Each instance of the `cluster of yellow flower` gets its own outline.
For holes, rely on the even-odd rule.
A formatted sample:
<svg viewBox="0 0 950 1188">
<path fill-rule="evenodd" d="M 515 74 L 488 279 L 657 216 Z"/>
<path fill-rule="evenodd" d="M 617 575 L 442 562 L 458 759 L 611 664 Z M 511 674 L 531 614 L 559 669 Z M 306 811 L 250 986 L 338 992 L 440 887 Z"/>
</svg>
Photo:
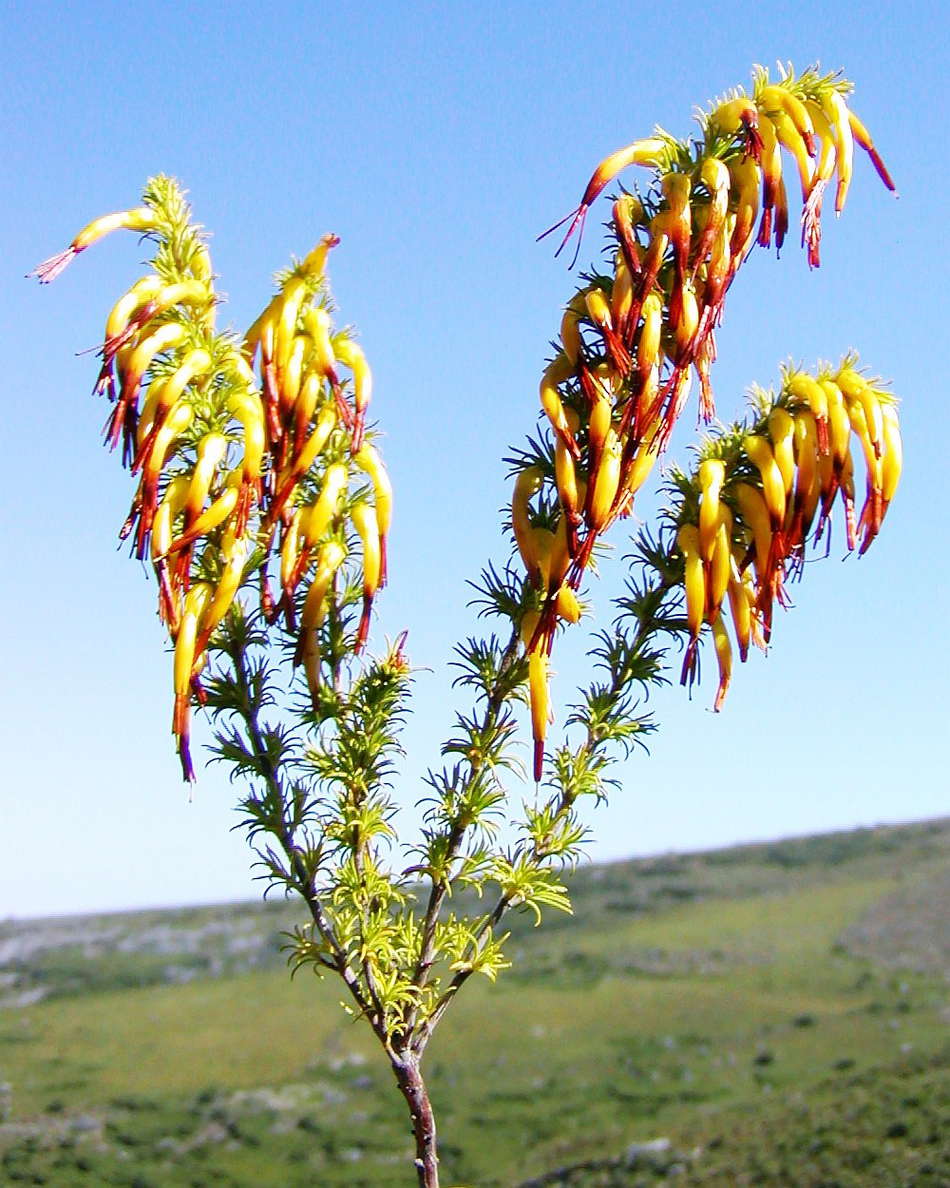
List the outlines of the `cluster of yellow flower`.
<svg viewBox="0 0 950 1188">
<path fill-rule="evenodd" d="M 704 622 L 711 626 L 721 676 L 713 708 L 720 709 L 731 678 L 732 650 L 722 617 L 727 595 L 740 659 L 746 660 L 750 639 L 764 649 L 771 638 L 773 603 L 783 600 L 783 580 L 790 574 L 801 573 L 807 540 L 814 525 L 814 541 L 823 537 L 836 497 L 844 504 L 847 546 L 853 550 L 861 533 L 860 553 L 865 552 L 875 538 L 900 479 L 902 447 L 895 397 L 856 370 L 854 357 L 847 357 L 836 371 L 826 367 L 814 376 L 799 370 L 786 370 L 779 396 L 761 407 L 756 423 L 712 437 L 701 450 L 696 471 L 682 481 L 676 543 L 683 560 L 686 614 L 690 635 L 682 670 L 682 683 L 695 679 L 700 636 Z M 860 516 L 856 516 L 852 438 L 856 438 L 864 459 L 867 492 Z"/>
<path fill-rule="evenodd" d="M 97 218 L 80 232 L 65 251 L 39 265 L 34 274 L 44 283 L 54 279 L 74 257 L 110 231 L 129 228 L 157 243 L 152 272 L 140 279 L 114 306 L 106 322 L 97 391 L 107 394 L 113 406 L 105 431 L 111 446 L 123 442 L 123 459 L 140 479 L 121 537 L 133 536 L 136 556 L 151 558 L 159 584 L 159 613 L 174 643 L 174 730 L 186 779 L 195 778 L 188 744 L 191 705 L 204 699 L 200 675 L 206 663 L 208 644 L 254 565 L 260 572 L 262 604 L 271 617 L 283 612 L 291 629 L 298 630 L 295 594 L 304 582 L 297 654 L 315 699 L 320 687 L 320 654 L 317 639 L 336 572 L 350 553 L 347 525 L 352 524 L 360 543 L 364 611 L 352 647 L 358 652 L 367 638 L 373 597 L 385 578 L 386 539 L 391 518 L 392 492 L 381 458 L 364 431 L 372 377 L 362 351 L 347 330 L 333 330 L 325 274 L 326 256 L 338 239 L 330 235 L 282 277 L 278 291 L 243 340 L 215 330 L 216 295 L 208 250 L 176 182 L 162 176 L 149 181 L 141 207 Z M 269 595 L 268 564 L 279 553 L 282 596 L 276 606 Z"/>
<path fill-rule="evenodd" d="M 887 187 L 894 186 L 868 134 L 844 101 L 851 84 L 810 70 L 772 84 L 766 71 L 758 71 L 751 96 L 733 94 L 702 117 L 703 140 L 680 143 L 661 131 L 609 156 L 596 169 L 575 212 L 561 247 L 581 226 L 592 203 L 620 170 L 633 163 L 650 169 L 652 186 L 644 195 L 621 194 L 613 203 L 611 228 L 615 242 L 609 275 L 591 275 L 567 305 L 561 324 L 558 352 L 543 374 L 539 397 L 556 439 L 552 473 L 528 461 L 516 476 L 512 512 L 517 547 L 537 597 L 521 628 L 529 660 L 536 779 L 540 777 L 548 712 L 548 659 L 558 621 L 575 621 L 579 611 L 574 597 L 597 541 L 617 517 L 629 515 L 635 495 L 669 438 L 688 398 L 694 373 L 700 384 L 700 413 L 708 421 L 714 412 L 709 370 L 716 356 L 715 334 L 729 287 L 754 244 L 782 246 L 788 227 L 788 201 L 781 169 L 784 148 L 797 163 L 802 189 L 802 237 L 811 263 L 817 266 L 822 195 L 837 172 L 836 210 L 842 209 L 851 179 L 854 142 L 865 148 Z M 875 515 L 869 512 L 868 527 L 875 532 Z"/>
</svg>

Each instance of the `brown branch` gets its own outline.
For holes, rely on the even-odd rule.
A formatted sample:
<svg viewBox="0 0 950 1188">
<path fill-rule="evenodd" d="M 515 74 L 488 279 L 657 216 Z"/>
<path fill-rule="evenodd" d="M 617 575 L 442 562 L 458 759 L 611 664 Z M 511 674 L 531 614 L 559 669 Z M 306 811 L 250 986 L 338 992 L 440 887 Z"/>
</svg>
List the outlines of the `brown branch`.
<svg viewBox="0 0 950 1188">
<path fill-rule="evenodd" d="M 419 1069 L 419 1057 L 411 1053 L 399 1057 L 391 1056 L 391 1062 L 396 1080 L 409 1108 L 416 1148 L 414 1163 L 418 1177 L 419 1188 L 439 1188 L 436 1124 L 426 1086 Z"/>
</svg>

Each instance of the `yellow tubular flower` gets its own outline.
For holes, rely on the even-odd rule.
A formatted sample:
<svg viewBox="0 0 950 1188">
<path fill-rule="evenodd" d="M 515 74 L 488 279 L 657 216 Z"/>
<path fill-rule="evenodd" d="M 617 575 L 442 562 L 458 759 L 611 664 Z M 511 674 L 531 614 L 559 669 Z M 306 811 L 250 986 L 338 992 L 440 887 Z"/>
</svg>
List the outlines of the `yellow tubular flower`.
<svg viewBox="0 0 950 1188">
<path fill-rule="evenodd" d="M 352 451 L 357 453 L 362 444 L 362 437 L 366 411 L 372 396 L 372 374 L 364 353 L 359 345 L 350 339 L 337 340 L 335 351 L 337 360 L 349 368 L 353 372 L 355 417 L 353 433 Z"/>
<path fill-rule="evenodd" d="M 755 129 L 758 125 L 758 112 L 752 100 L 744 95 L 724 102 L 714 109 L 708 118 L 708 123 L 726 135 L 739 133 L 740 128 Z"/>
<path fill-rule="evenodd" d="M 320 548 L 317 567 L 305 601 L 301 616 L 301 626 L 302 632 L 318 627 L 323 622 L 326 611 L 326 597 L 334 576 L 346 557 L 346 550 L 339 542 L 330 540 Z"/>
<path fill-rule="evenodd" d="M 515 482 L 512 500 L 512 526 L 516 544 L 526 570 L 533 579 L 537 578 L 539 571 L 539 564 L 528 502 L 540 489 L 543 479 L 543 474 L 539 467 L 528 467 L 519 473 Z"/>
<path fill-rule="evenodd" d="M 677 534 L 677 546 L 684 557 L 684 588 L 687 622 L 691 636 L 685 651 L 680 680 L 683 685 L 694 682 L 697 670 L 699 638 L 706 610 L 707 594 L 704 565 L 699 550 L 698 528 L 692 524 L 682 525 Z"/>
<path fill-rule="evenodd" d="M 754 602 L 754 592 L 750 583 L 745 579 L 737 576 L 739 559 L 733 554 L 734 569 L 728 585 L 728 596 L 732 620 L 741 662 L 747 660 L 752 627 L 752 609 Z"/>
<path fill-rule="evenodd" d="M 114 450 L 121 437 L 125 435 L 128 453 L 131 454 L 132 428 L 139 401 L 139 392 L 145 372 L 151 367 L 157 355 L 181 342 L 185 334 L 185 329 L 176 322 L 165 322 L 144 339 L 133 343 L 119 353 L 119 372 L 121 384 L 121 392 L 107 424 L 106 439 Z M 112 374 L 108 365 L 103 367 L 96 387 L 100 388 L 105 377 L 105 386 L 112 386 Z"/>
<path fill-rule="evenodd" d="M 721 505 L 718 525 L 716 531 L 712 553 L 708 566 L 707 581 L 707 598 L 706 617 L 710 620 L 718 615 L 727 591 L 732 572 L 732 538 L 733 518 L 726 505 Z"/>
<path fill-rule="evenodd" d="M 762 142 L 761 162 L 763 182 L 762 216 L 757 243 L 764 247 L 768 247 L 772 240 L 773 214 L 779 202 L 779 193 L 782 182 L 782 163 L 781 150 L 771 120 L 762 119 L 759 126 Z"/>
<path fill-rule="evenodd" d="M 327 598 L 334 576 L 346 557 L 346 549 L 337 541 L 328 541 L 321 547 L 316 570 L 306 597 L 301 615 L 300 633 L 294 661 L 295 667 L 300 665 L 309 642 L 316 631 L 323 622 L 327 611 Z"/>
<path fill-rule="evenodd" d="M 728 634 L 722 620 L 721 614 L 716 616 L 712 623 L 712 630 L 720 677 L 716 696 L 713 707 L 714 713 L 720 711 L 730 684 L 732 672 L 732 650 Z"/>
<path fill-rule="evenodd" d="M 820 144 L 813 182 L 813 186 L 819 181 L 826 184 L 834 174 L 837 161 L 836 148 L 836 138 L 832 127 L 820 104 L 813 100 L 805 100 L 805 106 L 819 140 Z"/>
<path fill-rule="evenodd" d="M 798 134 L 803 140 L 810 155 L 814 151 L 814 129 L 810 118 L 802 102 L 785 87 L 777 85 L 765 85 L 758 90 L 756 101 L 760 114 L 766 114 L 771 118 L 781 117 L 789 119 Z"/>
<path fill-rule="evenodd" d="M 853 171 L 853 137 L 847 105 L 840 93 L 832 88 L 823 92 L 818 100 L 832 130 L 835 141 L 838 179 L 835 204 L 835 212 L 840 214 L 844 206 Z"/>
<path fill-rule="evenodd" d="M 548 658 L 542 646 L 529 653 L 529 697 L 534 747 L 533 760 L 533 774 L 536 784 L 541 781 L 543 770 L 544 747 L 550 713 L 550 698 L 548 682 Z"/>
<path fill-rule="evenodd" d="M 625 334 L 628 316 L 632 308 L 634 297 L 634 277 L 621 251 L 615 258 L 614 279 L 610 300 L 610 311 L 612 323 L 621 337 Z"/>
<path fill-rule="evenodd" d="M 312 281 L 319 281 L 324 275 L 329 251 L 340 243 L 339 237 L 333 233 L 326 233 L 304 259 L 301 264 L 299 270 L 305 274 Z"/>
<path fill-rule="evenodd" d="M 147 275 L 138 281 L 115 303 L 106 320 L 104 336 L 104 342 L 119 336 L 126 328 L 133 314 L 163 287 L 163 283 L 157 275 Z"/>
<path fill-rule="evenodd" d="M 196 458 L 184 510 L 186 531 L 201 513 L 217 469 L 226 456 L 228 445 L 227 438 L 222 434 L 214 432 L 205 435 L 197 445 Z"/>
<path fill-rule="evenodd" d="M 786 489 L 784 476 L 778 465 L 769 440 L 763 437 L 749 434 L 745 436 L 743 443 L 745 451 L 753 465 L 758 469 L 762 483 L 762 494 L 768 509 L 773 533 L 780 529 L 784 520 L 786 505 Z"/>
<path fill-rule="evenodd" d="M 652 470 L 658 456 L 657 452 L 652 449 L 652 438 L 642 441 L 634 455 L 626 480 L 626 488 L 630 493 L 635 495 L 639 490 Z"/>
<path fill-rule="evenodd" d="M 277 490 L 269 512 L 269 518 L 272 523 L 279 517 L 287 501 L 300 479 L 306 474 L 323 450 L 338 421 L 337 411 L 333 404 L 328 404 L 319 415 L 313 432 L 290 465 L 281 471 L 277 484 Z"/>
<path fill-rule="evenodd" d="M 578 487 L 578 477 L 574 459 L 563 439 L 559 435 L 555 441 L 555 479 L 562 508 L 571 526 L 575 529 L 581 521 L 580 509 L 583 503 Z M 566 428 L 572 439 L 579 426 L 579 416 L 573 409 L 563 409 Z"/>
<path fill-rule="evenodd" d="M 623 192 L 614 202 L 612 209 L 612 219 L 615 232 L 621 245 L 621 251 L 627 265 L 635 275 L 639 275 L 642 264 L 642 252 L 637 237 L 637 227 L 645 225 L 646 219 L 642 203 L 633 195 Z"/>
<path fill-rule="evenodd" d="M 155 212 L 150 208 L 145 206 L 98 217 L 84 227 L 74 238 L 66 249 L 41 263 L 28 275 L 36 276 L 40 283 L 49 283 L 57 277 L 76 256 L 109 233 L 121 229 L 143 232 L 154 230 L 157 224 Z"/>
<path fill-rule="evenodd" d="M 392 519 L 393 499 L 393 490 L 388 474 L 378 453 L 373 445 L 365 442 L 360 449 L 353 457 L 354 464 L 368 475 L 374 487 L 374 500 L 380 535 L 381 570 L 380 585 L 385 586 L 387 575 L 387 541 Z"/>
<path fill-rule="evenodd" d="M 760 577 L 767 575 L 772 544 L 772 518 L 762 492 L 748 483 L 736 483 L 731 486 L 731 493 L 735 500 L 740 517 L 752 536 L 756 570 Z"/>
<path fill-rule="evenodd" d="M 643 321 L 637 348 L 637 368 L 641 377 L 645 376 L 657 363 L 660 349 L 663 303 L 658 293 L 649 293 L 643 302 L 641 313 Z"/>
<path fill-rule="evenodd" d="M 704 618 L 707 598 L 705 574 L 699 547 L 698 527 L 691 524 L 684 524 L 677 533 L 677 546 L 683 555 L 685 564 L 684 589 L 685 593 L 687 623 L 693 640 L 698 639 Z"/>
<path fill-rule="evenodd" d="M 562 515 L 558 520 L 554 533 L 554 541 L 552 547 L 549 580 L 549 589 L 558 587 L 563 581 L 570 567 L 572 555 L 569 545 L 569 525 L 566 517 Z"/>
<path fill-rule="evenodd" d="M 813 377 L 803 372 L 795 372 L 786 377 L 784 388 L 788 395 L 806 404 L 815 418 L 818 447 L 821 453 L 827 453 L 829 449 L 828 422 L 828 397 L 826 392 Z"/>
<path fill-rule="evenodd" d="M 896 491 L 901 475 L 903 455 L 901 433 L 896 405 L 886 402 L 882 407 L 884 442 L 884 449 L 881 465 L 882 496 L 885 512 Z"/>
<path fill-rule="evenodd" d="M 824 192 L 835 171 L 837 164 L 837 141 L 831 126 L 820 106 L 814 101 L 808 100 L 806 106 L 820 139 L 819 155 L 814 170 L 811 187 L 802 217 L 802 243 L 807 249 L 807 256 L 810 267 L 819 267 L 820 261 L 821 221 Z"/>
<path fill-rule="evenodd" d="M 630 357 L 614 326 L 610 302 L 602 289 L 594 287 L 587 290 L 585 300 L 587 314 L 597 327 L 603 339 L 609 355 L 621 372 L 625 374 L 630 368 Z"/>
<path fill-rule="evenodd" d="M 302 446 L 306 432 L 309 427 L 322 391 L 322 378 L 318 372 L 311 370 L 307 370 L 303 377 L 293 411 L 294 437 L 293 445 L 295 451 L 299 452 Z"/>
<path fill-rule="evenodd" d="M 648 225 L 648 245 L 644 256 L 640 284 L 640 293 L 648 293 L 653 290 L 671 240 L 671 222 L 673 218 L 670 211 L 664 210 L 653 216 Z"/>
<path fill-rule="evenodd" d="M 731 261 L 730 274 L 734 273 L 751 248 L 755 240 L 755 229 L 759 211 L 761 180 L 761 168 L 750 155 L 730 162 L 729 168 L 733 191 L 736 196 L 736 208 L 735 221 L 729 245 Z"/>
<path fill-rule="evenodd" d="M 778 142 L 791 153 L 796 162 L 800 180 L 802 203 L 806 202 L 810 193 L 815 174 L 815 169 L 802 136 L 788 117 L 783 114 L 773 121 Z"/>
<path fill-rule="evenodd" d="M 799 409 L 795 415 L 795 456 L 797 469 L 793 504 L 792 543 L 796 544 L 806 536 L 816 509 L 820 487 L 818 471 L 819 450 L 816 418 L 809 409 Z"/>
<path fill-rule="evenodd" d="M 555 533 L 547 527 L 533 527 L 531 531 L 532 541 L 532 554 L 535 559 L 536 569 L 537 585 L 545 595 L 551 588 L 552 584 L 551 578 L 552 558 L 555 542 Z"/>
<path fill-rule="evenodd" d="M 196 645 L 200 621 L 212 594 L 212 586 L 205 581 L 193 585 L 186 594 L 175 645 L 173 671 L 174 691 L 175 695 L 172 730 L 177 737 L 184 778 L 191 782 L 195 778 L 190 756 L 189 741 L 189 724 L 192 675 L 196 660 Z"/>
<path fill-rule="evenodd" d="M 237 535 L 243 535 L 252 502 L 260 498 L 260 484 L 266 440 L 263 405 L 259 395 L 251 388 L 229 394 L 225 407 L 243 428 L 242 488 L 239 499 L 236 528 Z"/>
<path fill-rule="evenodd" d="M 308 471 L 316 459 L 322 452 L 338 423 L 338 414 L 334 405 L 328 404 L 318 415 L 313 432 L 307 440 L 293 465 L 293 472 L 300 476 Z"/>
<path fill-rule="evenodd" d="M 298 399 L 304 369 L 305 355 L 310 344 L 307 336 L 299 335 L 293 340 L 287 357 L 279 369 L 278 390 L 281 415 L 286 418 Z"/>
<path fill-rule="evenodd" d="M 210 287 L 214 277 L 210 254 L 206 244 L 200 242 L 196 247 L 189 261 L 188 265 L 194 277 Z"/>
<path fill-rule="evenodd" d="M 708 218 L 696 251 L 696 263 L 701 263 L 706 257 L 714 240 L 719 232 L 728 212 L 731 184 L 731 176 L 728 166 L 717 157 L 705 157 L 700 168 L 700 179 L 710 194 L 710 204 L 708 210 Z"/>
<path fill-rule="evenodd" d="M 854 402 L 849 405 L 849 415 L 854 432 L 858 437 L 863 449 L 867 475 L 867 497 L 860 516 L 859 527 L 865 532 L 860 552 L 863 555 L 878 532 L 883 516 L 883 470 L 882 459 L 877 455 L 862 405 L 858 402 Z"/>
<path fill-rule="evenodd" d="M 148 537 L 156 508 L 156 496 L 159 477 L 168 452 L 176 440 L 190 425 L 194 417 L 194 409 L 190 403 L 181 402 L 171 410 L 155 437 L 150 451 L 143 466 L 137 499 L 140 515 L 136 544 L 136 554 L 140 560 L 145 556 Z"/>
<path fill-rule="evenodd" d="M 574 624 L 578 622 L 583 614 L 575 592 L 568 584 L 562 584 L 557 592 L 555 600 L 555 609 L 557 617 L 569 623 Z"/>
<path fill-rule="evenodd" d="M 360 501 L 354 505 L 351 511 L 351 519 L 362 543 L 363 553 L 362 565 L 363 571 L 363 607 L 354 650 L 358 654 L 362 649 L 368 637 L 372 605 L 380 584 L 380 564 L 379 531 L 375 509 L 367 501 Z"/>
<path fill-rule="evenodd" d="M 142 466 L 146 454 L 151 450 L 170 410 L 177 405 L 189 384 L 205 375 L 212 369 L 211 355 L 204 348 L 194 348 L 186 353 L 174 373 L 166 379 L 150 386 L 149 396 L 144 407 L 137 434 L 137 449 L 131 468 L 133 474 Z"/>
<path fill-rule="evenodd" d="M 151 542 L 151 555 L 153 560 L 157 560 L 167 554 L 172 545 L 174 521 L 182 511 L 190 482 L 189 475 L 177 475 L 170 479 L 153 519 Z"/>
<path fill-rule="evenodd" d="M 658 416 L 660 408 L 660 372 L 659 363 L 655 363 L 645 374 L 641 373 L 640 380 L 641 386 L 635 409 L 631 405 L 631 411 L 635 412 L 634 423 L 635 436 L 644 442 L 649 441 L 651 445 L 651 451 L 658 455 L 659 451 L 658 442 L 655 446 L 658 430 Z M 625 428 L 627 419 L 625 415 Z"/>
<path fill-rule="evenodd" d="M 856 537 L 857 531 L 855 511 L 855 492 L 853 459 L 849 448 L 846 454 L 839 476 L 839 488 L 845 507 L 846 541 L 848 549 L 853 551 L 856 546 Z"/>
<path fill-rule="evenodd" d="M 273 311 L 274 321 L 273 356 L 280 373 L 287 367 L 292 352 L 296 347 L 297 326 L 302 305 L 307 295 L 307 283 L 302 277 L 294 275 L 289 278 L 283 287 L 276 309 Z"/>
<path fill-rule="evenodd" d="M 269 340 L 270 351 L 271 355 L 273 351 L 274 319 L 282 301 L 282 294 L 278 293 L 270 301 L 245 334 L 241 347 L 241 354 L 248 362 L 252 364 L 262 341 L 262 337 L 266 327 Z"/>
<path fill-rule="evenodd" d="M 581 356 L 582 342 L 579 326 L 579 313 L 569 304 L 562 317 L 560 327 L 560 337 L 564 354 L 575 368 Z"/>
<path fill-rule="evenodd" d="M 888 189 L 893 192 L 897 189 L 875 146 L 867 129 L 854 113 L 849 108 L 848 116 L 853 138 L 868 154 L 879 176 Z"/>
<path fill-rule="evenodd" d="M 661 189 L 668 204 L 671 217 L 669 227 L 672 241 L 674 245 L 676 266 L 681 278 L 685 273 L 692 226 L 690 201 L 692 182 L 689 175 L 677 172 L 669 172 L 661 178 Z"/>
<path fill-rule="evenodd" d="M 205 536 L 227 521 L 237 506 L 240 492 L 236 486 L 230 484 L 195 520 L 187 530 L 170 544 L 165 553 L 173 553 L 185 548 L 201 537 Z"/>
<path fill-rule="evenodd" d="M 881 414 L 881 403 L 877 394 L 864 377 L 852 367 L 847 366 L 840 369 L 834 380 L 842 392 L 848 402 L 858 402 L 863 409 L 868 430 L 875 454 L 880 457 L 883 446 L 883 424 Z"/>
<path fill-rule="evenodd" d="M 348 482 L 348 469 L 344 463 L 333 463 L 327 469 L 318 499 L 304 516 L 302 524 L 303 543 L 305 547 L 311 548 L 318 544 L 328 530 L 337 513 Z"/>
<path fill-rule="evenodd" d="M 851 427 L 853 432 L 861 445 L 869 475 L 874 476 L 879 468 L 880 461 L 877 448 L 871 427 L 868 422 L 863 403 L 855 400 L 845 402 Z M 878 416 L 881 411 L 877 408 Z"/>
<path fill-rule="evenodd" d="M 176 440 L 190 425 L 194 418 L 194 410 L 192 404 L 182 401 L 175 405 L 170 411 L 155 435 L 143 469 L 144 477 L 150 482 L 157 479 L 168 451 Z"/>
<path fill-rule="evenodd" d="M 678 290 L 680 297 L 680 315 L 674 326 L 674 334 L 679 353 L 680 360 L 688 357 L 699 322 L 699 308 L 694 287 L 689 281 L 685 281 Z"/>
<path fill-rule="evenodd" d="M 151 334 L 136 344 L 129 355 L 127 364 L 122 368 L 124 385 L 124 398 L 130 402 L 134 402 L 143 376 L 153 362 L 157 355 L 181 342 L 185 335 L 185 328 L 178 323 L 168 322 L 161 325 Z"/>
<path fill-rule="evenodd" d="M 578 425 L 571 426 L 557 386 L 573 373 L 573 369 L 566 355 L 561 354 L 546 367 L 541 379 L 539 392 L 541 407 L 548 417 L 558 442 L 564 446 L 576 461 L 580 455 L 574 435 Z"/>
<path fill-rule="evenodd" d="M 837 489 L 837 481 L 835 471 L 835 460 L 832 454 L 829 452 L 825 454 L 819 453 L 817 464 L 817 480 L 819 491 L 819 497 L 823 505 L 827 499 L 829 508 Z M 821 522 L 819 528 L 819 537 L 821 533 Z"/>
<path fill-rule="evenodd" d="M 318 708 L 321 683 L 320 669 L 321 661 L 321 652 L 318 635 L 315 631 L 308 632 L 301 650 L 301 663 L 303 667 L 312 704 L 315 710 Z"/>
<path fill-rule="evenodd" d="M 336 358 L 330 337 L 331 321 L 329 313 L 323 307 L 309 307 L 304 314 L 304 320 L 308 333 L 313 341 L 315 358 L 320 372 L 329 378 L 333 383 L 337 382 Z"/>
<path fill-rule="evenodd" d="M 759 92 L 757 102 L 761 115 L 771 121 L 777 138 L 795 157 L 801 178 L 803 201 L 807 198 L 812 178 L 812 167 L 809 159 L 814 153 L 814 127 L 810 117 L 802 102 L 785 88 L 778 86 L 765 86 Z"/>
<path fill-rule="evenodd" d="M 588 449 L 591 468 L 596 467 L 611 427 L 613 409 L 608 384 L 601 378 L 595 376 L 593 380 L 588 428 Z"/>
<path fill-rule="evenodd" d="M 611 428 L 607 434 L 598 468 L 589 496 L 586 516 L 588 525 L 592 532 L 599 532 L 608 522 L 618 490 L 621 470 L 622 445 L 616 433 Z"/>
<path fill-rule="evenodd" d="M 300 530 L 304 509 L 299 507 L 294 510 L 289 524 L 285 530 L 281 546 L 280 580 L 283 591 L 288 595 L 292 595 L 294 587 L 294 579 L 300 554 Z"/>
<path fill-rule="evenodd" d="M 114 356 L 118 349 L 145 325 L 154 318 L 178 305 L 206 305 L 214 302 L 214 296 L 205 283 L 194 278 L 163 286 L 138 307 L 120 332 L 104 341 L 102 351 L 106 359 Z"/>
<path fill-rule="evenodd" d="M 576 229 L 582 230 L 588 209 L 609 182 L 620 172 L 631 164 L 653 165 L 664 152 L 666 147 L 665 142 L 660 136 L 639 140 L 611 154 L 598 165 L 587 184 L 579 206 L 538 237 L 543 238 L 571 219 L 570 225 L 555 255 L 561 251 Z"/>
<path fill-rule="evenodd" d="M 827 378 L 818 381 L 828 400 L 829 430 L 829 446 L 838 466 L 842 464 L 850 448 L 851 427 L 843 394 L 837 384 Z"/>
<path fill-rule="evenodd" d="M 594 287 L 587 290 L 585 294 L 585 304 L 587 312 L 590 318 L 599 329 L 613 329 L 610 303 L 604 291 L 598 287 Z"/>
<path fill-rule="evenodd" d="M 718 459 L 706 459 L 699 466 L 698 475 L 701 497 L 699 520 L 699 531 L 700 551 L 704 561 L 711 560 L 720 520 L 720 497 L 725 476 L 725 463 Z"/>
<path fill-rule="evenodd" d="M 233 537 L 229 532 L 222 543 L 222 556 L 224 563 L 213 591 L 211 599 L 202 617 L 201 632 L 196 647 L 196 653 L 200 654 L 204 651 L 214 631 L 230 609 L 239 590 L 248 558 L 248 546 L 245 539 Z"/>
</svg>

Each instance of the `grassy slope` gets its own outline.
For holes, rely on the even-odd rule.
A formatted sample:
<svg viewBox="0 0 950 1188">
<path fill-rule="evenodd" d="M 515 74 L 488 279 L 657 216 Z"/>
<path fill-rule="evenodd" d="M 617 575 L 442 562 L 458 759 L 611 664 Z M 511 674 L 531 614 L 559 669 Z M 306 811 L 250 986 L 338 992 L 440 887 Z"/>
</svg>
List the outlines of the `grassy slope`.
<svg viewBox="0 0 950 1188">
<path fill-rule="evenodd" d="M 868 956 L 876 931 L 862 926 L 879 903 L 928 903 L 927 887 L 946 877 L 950 824 L 943 823 L 590 869 L 575 880 L 576 914 L 535 931 L 520 921 L 513 943 L 519 959 L 497 988 L 475 986 L 458 1001 L 429 1052 L 429 1073 L 444 1140 L 445 1182 L 484 1186 L 536 1183 L 627 1185 L 652 1182 L 674 1161 L 680 1183 L 841 1185 L 950 1183 L 947 1142 L 931 1141 L 946 1110 L 946 982 L 936 974 L 877 966 Z M 59 998 L 0 1013 L 0 1077 L 12 1086 L 10 1120 L 0 1130 L 4 1175 L 13 1183 L 163 1185 L 410 1185 L 408 1135 L 389 1077 L 366 1034 L 341 1014 L 337 986 L 301 977 L 291 984 L 281 968 L 251 971 L 183 984 L 78 993 L 75 975 Z M 668 1135 L 674 1153 L 632 1168 L 623 1154 L 632 1142 Z M 852 934 L 863 938 L 859 956 L 840 943 Z M 917 949 L 939 950 L 931 933 Z"/>
</svg>

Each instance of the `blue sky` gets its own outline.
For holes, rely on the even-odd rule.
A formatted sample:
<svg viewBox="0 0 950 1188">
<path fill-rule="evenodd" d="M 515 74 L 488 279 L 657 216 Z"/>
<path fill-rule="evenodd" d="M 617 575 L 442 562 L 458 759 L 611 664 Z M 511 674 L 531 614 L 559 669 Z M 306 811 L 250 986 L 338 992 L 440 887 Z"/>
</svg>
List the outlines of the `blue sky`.
<svg viewBox="0 0 950 1188">
<path fill-rule="evenodd" d="M 537 233 L 571 208 L 598 160 L 660 123 L 679 136 L 689 132 L 692 109 L 779 59 L 843 69 L 857 83 L 853 101 L 898 182 L 899 201 L 886 193 L 862 154 L 844 217 L 827 222 L 821 270 L 810 274 L 798 250 L 752 257 L 730 294 L 714 383 L 723 416 L 736 415 L 749 382 L 774 383 L 781 360 L 835 358 L 850 347 L 903 398 L 906 475 L 880 538 L 864 559 L 815 563 L 776 624 L 771 654 L 738 670 L 723 714 L 710 714 L 711 684 L 688 700 L 678 686 L 662 692 L 651 756 L 631 759 L 612 805 L 589 811 L 595 859 L 946 813 L 949 781 L 945 769 L 948 583 L 946 535 L 947 18 L 936 5 L 850 6 L 555 4 L 219 5 L 4 4 L 0 57 L 5 168 L 0 190 L 3 279 L 0 286 L 6 388 L 0 538 L 6 578 L 0 587 L 6 679 L 0 687 L 4 767 L 0 916 L 225 899 L 254 894 L 244 839 L 232 832 L 234 792 L 220 771 L 203 772 L 190 799 L 169 736 L 171 671 L 146 574 L 115 546 L 132 488 L 98 442 L 105 409 L 90 395 L 96 364 L 75 352 L 95 344 L 111 302 L 142 273 L 134 237 L 112 236 L 45 290 L 21 278 L 95 215 L 134 204 L 148 174 L 171 172 L 189 187 L 197 218 L 213 231 L 212 256 L 229 303 L 222 316 L 243 328 L 269 295 L 271 274 L 330 230 L 342 236 L 330 269 L 341 318 L 356 324 L 375 374 L 374 408 L 397 493 L 391 584 L 380 604 L 378 636 L 408 627 L 412 660 L 421 668 L 400 796 L 410 826 L 423 772 L 450 722 L 450 646 L 473 627 L 465 583 L 486 559 L 502 556 L 497 510 L 507 497 L 501 455 L 535 426 L 539 371 L 573 282 Z M 558 653 L 556 697 L 563 705 L 587 668 L 579 641 Z M 621 576 L 619 554 L 594 598 L 603 611 Z M 695 424 L 687 412 L 669 456 L 683 458 Z M 582 264 L 594 259 L 600 215 L 590 220 Z"/>
</svg>

